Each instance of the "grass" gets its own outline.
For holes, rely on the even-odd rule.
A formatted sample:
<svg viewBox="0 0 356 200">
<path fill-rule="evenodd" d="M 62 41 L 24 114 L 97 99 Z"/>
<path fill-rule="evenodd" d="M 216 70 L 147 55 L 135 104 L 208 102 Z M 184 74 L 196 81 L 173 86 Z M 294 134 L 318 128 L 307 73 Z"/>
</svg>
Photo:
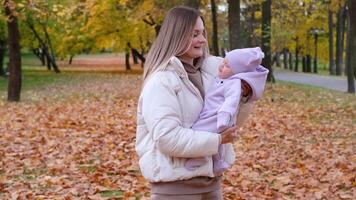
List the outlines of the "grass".
<svg viewBox="0 0 356 200">
<path fill-rule="evenodd" d="M 53 84 L 61 84 L 67 82 L 73 82 L 75 79 L 75 75 L 76 73 L 67 72 L 63 72 L 59 74 L 54 73 L 53 71 L 41 70 L 24 69 L 22 72 L 22 91 L 24 91 L 43 88 Z M 7 90 L 8 84 L 8 78 L 0 77 L 0 92 L 3 92 Z"/>
</svg>

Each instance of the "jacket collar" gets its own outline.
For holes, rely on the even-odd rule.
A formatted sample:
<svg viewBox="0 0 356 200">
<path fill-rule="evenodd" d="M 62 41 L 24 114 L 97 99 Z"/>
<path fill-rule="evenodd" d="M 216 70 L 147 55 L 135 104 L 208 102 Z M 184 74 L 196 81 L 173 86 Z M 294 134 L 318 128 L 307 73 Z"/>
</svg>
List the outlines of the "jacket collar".
<svg viewBox="0 0 356 200">
<path fill-rule="evenodd" d="M 166 69 L 169 70 L 175 71 L 180 78 L 182 78 L 182 80 L 186 82 L 187 86 L 188 85 L 190 86 L 188 87 L 195 95 L 199 97 L 200 101 L 203 102 L 203 99 L 198 89 L 189 81 L 186 81 L 190 79 L 189 78 L 187 73 L 182 63 L 177 57 L 173 56 L 168 62 L 166 65 Z"/>
<path fill-rule="evenodd" d="M 184 78 L 188 78 L 188 75 L 181 61 L 176 56 L 172 56 L 174 57 L 171 57 L 167 64 L 167 69 L 169 70 L 173 70 L 177 73 L 179 77 Z"/>
</svg>

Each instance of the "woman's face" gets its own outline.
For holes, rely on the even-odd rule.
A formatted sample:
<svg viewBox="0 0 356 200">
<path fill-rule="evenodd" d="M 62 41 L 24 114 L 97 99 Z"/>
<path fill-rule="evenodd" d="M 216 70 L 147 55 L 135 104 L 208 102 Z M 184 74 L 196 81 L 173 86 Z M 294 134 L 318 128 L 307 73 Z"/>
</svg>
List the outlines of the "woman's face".
<svg viewBox="0 0 356 200">
<path fill-rule="evenodd" d="M 188 51 L 180 57 L 184 60 L 192 63 L 193 61 L 193 59 L 200 57 L 203 55 L 203 46 L 205 45 L 206 41 L 206 39 L 204 35 L 204 31 L 205 29 L 204 24 L 201 18 L 199 16 L 194 27 L 192 38 L 192 42 L 188 49 Z"/>
</svg>

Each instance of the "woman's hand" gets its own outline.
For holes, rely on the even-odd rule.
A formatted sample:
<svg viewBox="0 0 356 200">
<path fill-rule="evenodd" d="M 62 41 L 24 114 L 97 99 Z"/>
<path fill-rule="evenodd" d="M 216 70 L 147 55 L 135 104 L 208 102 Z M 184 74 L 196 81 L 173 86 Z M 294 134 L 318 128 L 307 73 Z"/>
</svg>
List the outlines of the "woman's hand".
<svg viewBox="0 0 356 200">
<path fill-rule="evenodd" d="M 235 142 L 234 141 L 237 137 L 237 131 L 238 127 L 236 126 L 232 126 L 234 127 L 229 128 L 223 132 L 221 134 L 221 144 L 231 143 Z"/>
<path fill-rule="evenodd" d="M 242 86 L 241 86 L 242 88 L 243 96 L 245 96 L 245 97 L 250 95 L 252 92 L 252 90 L 250 86 L 246 81 L 242 80 L 241 83 L 242 81 Z"/>
</svg>

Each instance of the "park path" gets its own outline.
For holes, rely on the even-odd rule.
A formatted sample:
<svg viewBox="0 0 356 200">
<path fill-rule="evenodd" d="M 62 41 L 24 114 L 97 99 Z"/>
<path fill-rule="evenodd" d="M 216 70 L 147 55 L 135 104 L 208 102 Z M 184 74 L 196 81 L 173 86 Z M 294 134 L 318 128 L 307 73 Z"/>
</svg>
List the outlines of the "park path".
<svg viewBox="0 0 356 200">
<path fill-rule="evenodd" d="M 325 76 L 313 74 L 301 73 L 297 73 L 280 69 L 273 68 L 275 69 L 274 74 L 276 80 L 280 80 L 297 83 L 315 86 L 317 87 L 326 88 L 343 92 L 347 92 L 347 81 L 346 77 Z M 123 54 L 103 54 L 96 56 L 90 55 L 88 56 L 84 55 L 75 57 L 73 61 L 73 65 L 77 65 L 77 67 L 82 68 L 96 69 L 101 71 L 108 70 L 114 71 L 119 70 L 125 70 L 125 59 Z M 136 70 L 140 70 L 142 69 L 140 64 L 136 65 L 131 65 L 132 69 Z"/>
<path fill-rule="evenodd" d="M 313 74 L 301 73 L 292 72 L 288 71 L 280 70 L 276 69 L 274 72 L 275 79 L 284 81 L 297 83 L 309 85 L 335 90 L 343 92 L 347 92 L 347 79 L 346 77 L 342 77 L 326 76 Z"/>
</svg>

